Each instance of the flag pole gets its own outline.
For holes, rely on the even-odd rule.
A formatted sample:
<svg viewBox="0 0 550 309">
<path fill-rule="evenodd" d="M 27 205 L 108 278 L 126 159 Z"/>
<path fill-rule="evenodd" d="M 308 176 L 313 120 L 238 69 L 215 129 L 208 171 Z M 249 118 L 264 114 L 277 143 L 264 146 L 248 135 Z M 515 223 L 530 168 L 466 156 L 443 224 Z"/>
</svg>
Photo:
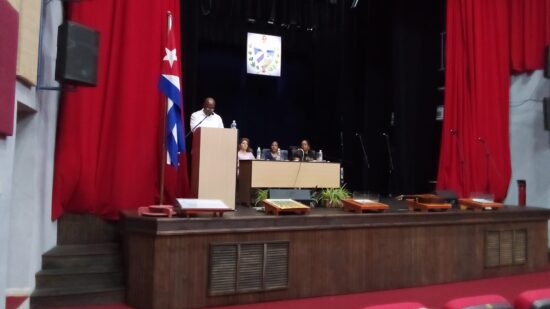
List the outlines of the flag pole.
<svg viewBox="0 0 550 309">
<path fill-rule="evenodd" d="M 166 97 L 164 102 L 164 106 L 162 120 L 162 124 L 161 128 L 162 138 L 161 137 L 162 142 L 160 166 L 160 194 L 159 205 L 164 205 L 164 192 L 165 172 L 165 168 L 167 156 L 166 149 L 166 134 L 167 136 L 166 127 L 166 121 L 168 105 L 168 98 Z M 167 22 L 166 37 L 168 38 L 169 33 L 172 25 L 172 15 L 171 11 L 167 11 Z"/>
</svg>

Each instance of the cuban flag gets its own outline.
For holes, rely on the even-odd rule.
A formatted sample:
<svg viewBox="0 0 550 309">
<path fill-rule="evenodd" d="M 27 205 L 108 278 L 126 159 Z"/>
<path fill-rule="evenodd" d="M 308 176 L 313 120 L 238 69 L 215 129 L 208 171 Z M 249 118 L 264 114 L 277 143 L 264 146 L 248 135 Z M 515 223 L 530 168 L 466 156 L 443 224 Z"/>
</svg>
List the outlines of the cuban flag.
<svg viewBox="0 0 550 309">
<path fill-rule="evenodd" d="M 167 32 L 164 44 L 164 52 L 165 56 L 162 60 L 162 69 L 159 84 L 159 88 L 166 98 L 166 140 L 167 164 L 177 167 L 179 163 L 178 160 L 178 154 L 185 151 L 185 146 L 184 129 L 182 116 L 183 105 L 181 87 L 181 73 L 180 64 L 178 60 L 178 53 L 176 47 L 176 30 L 172 28 L 172 14 L 168 11 Z"/>
</svg>

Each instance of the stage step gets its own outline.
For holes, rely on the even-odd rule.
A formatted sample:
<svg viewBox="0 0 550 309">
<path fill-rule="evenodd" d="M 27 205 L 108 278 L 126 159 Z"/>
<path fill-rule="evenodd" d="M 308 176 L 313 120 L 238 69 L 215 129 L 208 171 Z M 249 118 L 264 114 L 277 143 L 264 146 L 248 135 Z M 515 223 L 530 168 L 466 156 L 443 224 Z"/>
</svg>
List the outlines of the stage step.
<svg viewBox="0 0 550 309">
<path fill-rule="evenodd" d="M 83 244 L 59 245 L 44 253 L 42 259 L 42 270 L 36 274 L 36 287 L 31 296 L 31 308 L 43 308 L 59 306 L 106 304 L 113 303 L 120 303 L 124 301 L 124 279 L 121 260 L 121 249 L 117 243 L 107 243 L 99 244 Z"/>
<path fill-rule="evenodd" d="M 36 275 L 36 285 L 44 289 L 53 288 L 61 288 L 73 286 L 121 286 L 123 282 L 123 272 L 119 269 L 105 269 L 105 267 L 96 267 L 82 270 L 67 270 L 63 269 L 43 270 L 39 271 Z"/>
<path fill-rule="evenodd" d="M 125 291 L 124 287 L 86 287 L 68 288 L 36 289 L 32 294 L 30 299 L 31 309 L 37 309 L 65 306 L 77 306 L 94 305 L 107 304 L 124 303 L 124 299 Z"/>
<path fill-rule="evenodd" d="M 67 269 L 87 267 L 97 266 L 100 265 L 106 267 L 120 267 L 121 263 L 120 250 L 119 245 L 115 243 L 106 243 L 104 244 L 76 245 L 63 245 L 54 247 L 43 255 L 42 260 L 42 269 L 56 269 L 60 268 Z"/>
<path fill-rule="evenodd" d="M 90 244 L 107 243 L 111 242 L 115 243 L 120 242 L 119 227 L 119 221 L 105 220 L 94 215 L 86 214 L 65 214 L 58 220 L 57 235 L 57 245 L 86 244 Z"/>
</svg>

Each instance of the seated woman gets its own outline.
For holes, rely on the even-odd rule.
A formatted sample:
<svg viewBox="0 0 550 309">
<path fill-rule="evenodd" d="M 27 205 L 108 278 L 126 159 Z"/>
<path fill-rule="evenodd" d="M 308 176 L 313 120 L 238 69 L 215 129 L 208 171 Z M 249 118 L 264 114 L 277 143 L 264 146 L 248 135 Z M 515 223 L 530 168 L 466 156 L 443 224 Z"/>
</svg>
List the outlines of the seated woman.
<svg viewBox="0 0 550 309">
<path fill-rule="evenodd" d="M 252 149 L 249 147 L 250 141 L 248 138 L 244 137 L 240 139 L 240 142 L 238 148 L 238 160 L 254 160 L 255 158 L 252 152 Z"/>
<path fill-rule="evenodd" d="M 265 156 L 265 160 L 286 160 L 284 159 L 282 154 L 277 141 L 273 141 L 271 144 L 270 150 Z"/>
<path fill-rule="evenodd" d="M 316 155 L 314 151 L 310 149 L 309 141 L 305 140 L 304 139 L 301 143 L 301 147 L 294 151 L 293 152 L 293 160 L 296 161 L 315 161 L 316 157 Z"/>
</svg>

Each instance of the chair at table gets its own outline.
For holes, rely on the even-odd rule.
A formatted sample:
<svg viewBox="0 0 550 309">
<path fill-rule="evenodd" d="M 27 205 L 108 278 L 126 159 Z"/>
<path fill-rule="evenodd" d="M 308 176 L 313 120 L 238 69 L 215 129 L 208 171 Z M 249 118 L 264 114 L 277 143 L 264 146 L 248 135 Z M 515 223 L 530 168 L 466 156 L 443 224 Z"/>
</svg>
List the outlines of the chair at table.
<svg viewBox="0 0 550 309">
<path fill-rule="evenodd" d="M 261 159 L 264 160 L 266 160 L 268 153 L 270 153 L 271 150 L 269 148 L 265 148 L 263 149 L 262 150 Z M 281 156 L 281 160 L 288 160 L 288 151 L 286 150 L 282 150 L 282 149 L 280 150 Z"/>
<path fill-rule="evenodd" d="M 483 295 L 468 297 L 454 299 L 445 304 L 444 309 L 483 309 L 487 308 L 498 309 L 513 309 L 513 306 L 503 297 L 499 295 L 493 294 Z"/>
<path fill-rule="evenodd" d="M 533 290 L 526 291 L 522 293 L 515 299 L 514 304 L 515 309 L 546 309 L 550 308 L 550 288 L 545 289 L 541 289 Z"/>
<path fill-rule="evenodd" d="M 288 151 L 288 156 L 289 154 L 288 160 L 293 161 L 295 157 L 300 157 L 304 154 L 303 153 L 301 150 L 301 148 L 295 146 L 291 146 Z M 310 152 L 313 157 L 312 159 L 316 159 L 318 154 L 315 150 L 311 149 Z"/>
</svg>

